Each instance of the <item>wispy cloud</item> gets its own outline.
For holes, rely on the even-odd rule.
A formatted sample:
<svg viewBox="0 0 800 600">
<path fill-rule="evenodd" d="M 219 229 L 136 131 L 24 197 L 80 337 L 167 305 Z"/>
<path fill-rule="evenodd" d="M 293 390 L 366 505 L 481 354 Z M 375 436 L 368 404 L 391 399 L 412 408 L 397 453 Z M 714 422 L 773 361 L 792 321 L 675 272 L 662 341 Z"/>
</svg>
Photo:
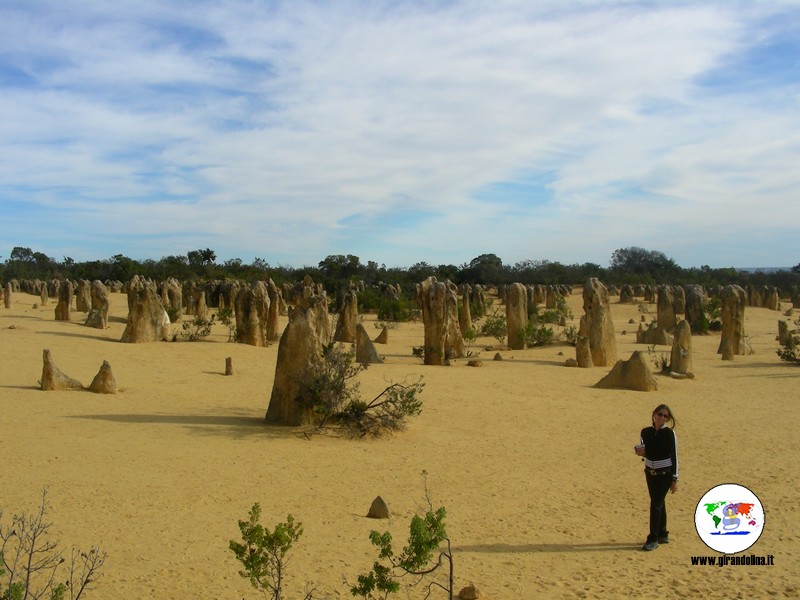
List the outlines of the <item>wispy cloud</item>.
<svg viewBox="0 0 800 600">
<path fill-rule="evenodd" d="M 39 3 L 6 2 L 0 8 L 0 190 L 4 211 L 0 255 L 16 244 L 78 259 L 103 258 L 117 253 L 154 258 L 209 246 L 222 258 L 261 256 L 274 263 L 311 264 L 333 253 L 351 253 L 389 265 L 406 266 L 418 261 L 461 263 L 492 251 L 510 263 L 527 258 L 606 263 L 615 248 L 636 245 L 663 251 L 683 265 L 790 265 L 800 253 L 800 241 L 787 223 L 799 223 L 800 95 L 800 10 L 790 4 L 682 2 L 678 3 L 380 2 L 134 2 Z M 745 249 L 747 239 L 758 239 L 758 249 Z"/>
</svg>

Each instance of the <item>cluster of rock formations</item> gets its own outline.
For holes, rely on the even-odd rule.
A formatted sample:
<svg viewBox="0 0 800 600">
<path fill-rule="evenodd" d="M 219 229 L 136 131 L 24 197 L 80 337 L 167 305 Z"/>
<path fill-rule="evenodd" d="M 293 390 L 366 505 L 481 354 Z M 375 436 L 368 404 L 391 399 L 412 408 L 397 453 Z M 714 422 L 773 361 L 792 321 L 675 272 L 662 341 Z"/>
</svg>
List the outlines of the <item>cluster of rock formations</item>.
<svg viewBox="0 0 800 600">
<path fill-rule="evenodd" d="M 732 360 L 733 356 L 746 354 L 748 350 L 745 343 L 744 320 L 745 307 L 754 305 L 772 308 L 759 303 L 764 299 L 770 299 L 768 303 L 778 309 L 777 288 L 750 289 L 749 292 L 740 286 L 732 285 L 714 288 L 710 293 L 700 285 L 674 286 L 661 285 L 655 288 L 657 303 L 657 314 L 656 321 L 645 328 L 641 323 L 637 335 L 637 342 L 646 344 L 669 345 L 673 344 L 673 336 L 679 322 L 678 318 L 682 314 L 691 332 L 699 333 L 704 317 L 704 310 L 709 298 L 719 298 L 721 306 L 722 335 L 718 353 L 722 355 L 723 360 Z"/>
<path fill-rule="evenodd" d="M 693 378 L 692 345 L 693 323 L 699 323 L 703 316 L 703 307 L 708 298 L 702 286 L 665 286 L 642 286 L 638 289 L 624 285 L 620 291 L 620 302 L 630 302 L 640 293 L 650 291 L 652 299 L 658 303 L 656 321 L 646 329 L 640 325 L 636 342 L 654 345 L 671 345 L 669 364 L 665 366 L 667 374 L 680 378 Z M 576 346 L 576 359 L 567 361 L 567 365 L 585 367 L 611 365 L 617 359 L 608 289 L 596 279 L 589 279 L 583 289 L 585 315 L 581 317 Z M 744 339 L 744 307 L 747 299 L 744 290 L 737 286 L 727 286 L 716 292 L 722 303 L 722 332 L 719 352 L 724 360 L 731 360 L 735 354 L 744 354 L 746 350 Z M 646 391 L 658 389 L 643 354 L 635 352 L 627 361 L 617 361 L 609 374 L 597 383 L 597 387 L 616 387 Z M 678 317 L 685 313 L 684 320 Z"/>
<path fill-rule="evenodd" d="M 58 369 L 53 360 L 49 349 L 44 349 L 43 354 L 43 368 L 40 383 L 40 389 L 44 391 L 56 391 L 87 390 L 94 393 L 111 394 L 117 394 L 117 385 L 109 363 L 104 361 L 97 374 L 93 379 L 89 386 L 84 386 L 78 381 L 66 375 Z"/>
<path fill-rule="evenodd" d="M 190 314 L 205 320 L 209 307 L 229 310 L 236 321 L 236 342 L 262 347 L 279 337 L 279 315 L 289 315 L 289 323 L 280 338 L 275 380 L 266 419 L 270 422 L 292 425 L 308 424 L 313 418 L 309 408 L 296 400 L 304 395 L 301 382 L 307 370 L 320 361 L 323 347 L 331 341 L 354 345 L 356 361 L 365 365 L 383 362 L 374 345 L 388 342 L 388 328 L 383 329 L 373 343 L 359 319 L 358 296 L 369 287 L 362 281 L 350 283 L 336 294 L 336 329 L 331 333 L 328 298 L 324 287 L 307 277 L 300 283 L 277 286 L 271 279 L 250 284 L 233 280 L 217 280 L 203 283 L 178 281 L 173 278 L 157 283 L 135 275 L 129 282 L 70 280 L 7 282 L 2 290 L 4 306 L 11 308 L 14 291 L 39 294 L 42 307 L 56 297 L 55 320 L 71 321 L 73 311 L 86 313 L 85 325 L 103 330 L 108 326 L 109 292 L 127 293 L 129 313 L 121 342 L 144 343 L 171 339 L 171 324 Z M 778 288 L 726 286 L 707 288 L 697 285 L 626 285 L 608 288 L 595 277 L 583 285 L 583 309 L 576 341 L 575 359 L 566 362 L 581 367 L 612 367 L 611 372 L 597 383 L 597 387 L 616 387 L 649 391 L 658 388 L 642 352 L 635 352 L 626 362 L 618 359 L 609 297 L 618 294 L 620 303 L 643 301 L 656 304 L 656 318 L 647 328 L 640 324 L 635 340 L 642 344 L 671 346 L 668 369 L 674 377 L 692 377 L 692 333 L 700 330 L 709 298 L 720 298 L 722 329 L 718 351 L 724 361 L 748 352 L 743 322 L 746 305 L 779 310 Z M 416 285 L 415 296 L 424 324 L 423 358 L 425 365 L 445 365 L 466 355 L 464 333 L 472 330 L 473 320 L 485 316 L 487 305 L 484 286 L 457 285 L 431 277 Z M 569 286 L 509 284 L 496 289 L 505 310 L 510 350 L 523 349 L 530 306 L 557 307 L 558 297 L 572 294 Z M 46 350 L 41 389 L 87 389 L 62 374 L 54 365 Z M 385 298 L 402 299 L 400 286 L 381 283 L 371 287 Z M 110 369 L 106 362 L 90 388 L 109 387 Z M 778 339 L 781 343 L 792 336 L 785 321 L 779 321 Z M 800 292 L 793 291 L 792 304 L 800 307 Z"/>
<path fill-rule="evenodd" d="M 184 307 L 183 296 L 183 289 L 180 283 L 174 278 L 169 278 L 158 286 L 158 292 L 164 307 L 172 322 L 179 322 L 181 318 Z"/>
<path fill-rule="evenodd" d="M 37 279 L 29 279 L 19 280 L 13 279 L 8 282 L 11 286 L 12 291 L 16 293 L 25 293 L 42 297 L 46 300 L 50 298 L 54 298 L 58 296 L 60 287 L 67 281 L 71 281 L 74 290 L 77 296 L 77 290 L 83 285 L 88 287 L 89 283 L 88 280 L 75 280 L 53 279 L 49 281 L 44 281 Z M 118 293 L 124 291 L 125 283 L 114 280 L 106 280 L 102 283 L 112 292 Z M 83 301 L 79 301 L 76 309 L 80 312 L 86 312 L 83 308 Z M 85 300 L 89 296 L 84 296 Z M 86 283 L 81 284 L 82 281 Z"/>
<path fill-rule="evenodd" d="M 633 303 L 641 301 L 648 303 L 656 302 L 661 285 L 624 285 L 618 290 L 614 285 L 609 288 L 609 295 L 619 295 L 619 303 Z M 746 306 L 767 308 L 771 310 L 780 310 L 780 290 L 773 286 L 748 286 L 744 289 Z M 691 288 L 696 296 L 701 296 L 707 298 L 720 298 L 726 286 L 721 285 L 705 287 L 697 284 L 689 284 L 682 286 L 671 286 L 675 294 L 679 294 L 681 288 L 685 294 L 687 303 Z M 794 307 L 800 307 L 800 288 L 793 288 L 790 292 L 791 301 Z M 678 313 L 685 312 L 678 309 Z"/>
<path fill-rule="evenodd" d="M 571 295 L 573 289 L 567 285 L 524 284 L 514 283 L 497 287 L 497 293 L 499 298 L 502 303 L 506 303 L 509 289 L 513 286 L 522 285 L 527 295 L 527 303 L 530 305 L 542 305 L 548 309 L 552 309 L 556 307 L 558 296 L 566 297 Z"/>
<path fill-rule="evenodd" d="M 645 328 L 640 324 L 637 334 L 637 342 L 641 343 L 661 345 L 672 345 L 672 337 L 680 315 L 684 314 L 686 310 L 686 294 L 683 287 L 677 286 L 661 285 L 656 289 L 657 314 L 655 326 Z M 704 301 L 699 307 L 701 319 L 702 318 Z"/>
<path fill-rule="evenodd" d="M 170 319 L 163 305 L 161 297 L 158 293 L 155 284 L 151 281 L 137 275 L 127 284 L 127 296 L 129 313 L 125 329 L 120 341 L 126 343 L 145 343 L 168 340 L 171 334 Z"/>
<path fill-rule="evenodd" d="M 207 319 L 209 306 L 229 310 L 236 323 L 236 342 L 262 347 L 278 337 L 279 316 L 285 307 L 280 290 L 272 280 L 260 281 L 250 284 L 228 280 L 199 284 L 195 282 L 185 282 L 181 284 L 172 277 L 159 284 L 139 276 L 135 276 L 121 288 L 128 296 L 129 316 L 121 341 L 129 343 L 145 343 L 170 339 L 172 334 L 170 325 L 181 320 L 182 315 L 190 315 L 203 320 Z"/>
</svg>

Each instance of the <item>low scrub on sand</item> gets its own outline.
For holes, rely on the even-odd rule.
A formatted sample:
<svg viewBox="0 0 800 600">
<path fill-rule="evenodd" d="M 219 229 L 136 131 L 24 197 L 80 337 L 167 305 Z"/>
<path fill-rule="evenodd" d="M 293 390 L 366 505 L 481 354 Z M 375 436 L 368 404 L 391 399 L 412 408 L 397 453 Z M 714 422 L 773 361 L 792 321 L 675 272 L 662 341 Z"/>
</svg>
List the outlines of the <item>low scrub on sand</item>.
<svg viewBox="0 0 800 600">
<path fill-rule="evenodd" d="M 215 319 L 215 315 L 212 314 L 209 318 L 205 319 L 199 316 L 195 316 L 192 320 L 183 322 L 180 335 L 184 340 L 192 342 L 204 339 L 210 335 Z"/>
<path fill-rule="evenodd" d="M 394 549 L 392 534 L 388 532 L 370 531 L 370 542 L 379 549 L 378 557 L 369 572 L 359 575 L 355 584 L 350 586 L 350 595 L 368 600 L 386 599 L 404 589 L 407 595 L 414 589 L 419 590 L 422 598 L 430 598 L 435 589 L 442 590 L 450 600 L 454 598 L 453 558 L 450 540 L 445 529 L 446 509 L 442 506 L 433 508 L 425 479 L 425 497 L 426 507 L 422 513 L 414 515 L 410 522 L 407 544 L 400 550 Z M 261 525 L 261 506 L 257 503 L 252 506 L 247 519 L 238 522 L 242 541 L 230 540 L 229 547 L 242 567 L 238 575 L 249 580 L 253 588 L 268 600 L 282 600 L 286 589 L 288 556 L 303 534 L 303 526 L 290 515 L 272 530 Z M 305 600 L 324 597 L 314 582 L 306 582 L 302 597 Z"/>
<path fill-rule="evenodd" d="M 7 524 L 0 508 L 0 600 L 48 599 L 53 600 L 77 600 L 90 590 L 100 577 L 99 572 L 106 560 L 106 553 L 95 547 L 83 552 L 73 548 L 66 559 L 65 552 L 51 536 L 52 523 L 47 519 L 49 505 L 47 487 L 42 491 L 40 503 L 35 513 L 13 514 Z"/>
<path fill-rule="evenodd" d="M 238 575 L 249 580 L 254 589 L 258 590 L 264 597 L 273 600 L 282 600 L 287 571 L 288 553 L 303 534 L 302 524 L 295 521 L 290 513 L 285 521 L 277 524 L 273 531 L 260 524 L 261 508 L 257 502 L 252 507 L 246 520 L 240 520 L 238 524 L 241 535 L 241 542 L 234 540 L 229 541 L 229 548 L 243 567 Z M 307 600 L 313 598 L 313 589 L 303 597 Z"/>
<path fill-rule="evenodd" d="M 357 584 L 351 587 L 351 594 L 369 600 L 386 598 L 391 594 L 400 592 L 402 582 L 407 592 L 418 587 L 423 593 L 422 598 L 430 598 L 434 589 L 441 589 L 450 600 L 454 598 L 454 587 L 453 572 L 454 564 L 450 540 L 445 527 L 446 508 L 442 506 L 434 509 L 428 492 L 426 480 L 425 491 L 426 508 L 423 514 L 414 515 L 411 519 L 407 544 L 398 552 L 394 550 L 392 535 L 388 532 L 380 533 L 374 530 L 370 532 L 370 542 L 379 549 L 379 555 L 369 572 L 358 576 Z"/>
<path fill-rule="evenodd" d="M 494 337 L 500 344 L 504 344 L 508 333 L 507 326 L 506 317 L 496 310 L 492 315 L 487 316 L 481 326 L 480 331 L 480 336 Z"/>
<path fill-rule="evenodd" d="M 308 385 L 309 397 L 305 400 L 319 417 L 318 430 L 334 428 L 349 437 L 377 436 L 404 429 L 410 416 L 418 415 L 423 407 L 419 395 L 425 386 L 421 378 L 413 383 L 392 383 L 371 400 L 365 401 L 361 397 L 357 376 L 365 367 L 354 362 L 354 353 L 343 349 L 342 345 L 332 342 L 323 349 L 323 360 L 311 369 L 309 375 L 310 381 Z"/>
<path fill-rule="evenodd" d="M 788 362 L 800 366 L 800 335 L 796 334 L 789 334 L 786 340 L 779 347 L 776 352 L 782 361 Z"/>
</svg>

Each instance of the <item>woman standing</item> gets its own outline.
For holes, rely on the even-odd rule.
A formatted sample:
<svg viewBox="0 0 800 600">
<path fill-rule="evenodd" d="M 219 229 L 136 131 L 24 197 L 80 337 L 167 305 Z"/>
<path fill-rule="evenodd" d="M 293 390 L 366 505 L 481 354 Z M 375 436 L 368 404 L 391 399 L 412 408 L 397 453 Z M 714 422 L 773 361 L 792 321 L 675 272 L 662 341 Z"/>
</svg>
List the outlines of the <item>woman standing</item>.
<svg viewBox="0 0 800 600">
<path fill-rule="evenodd" d="M 678 466 L 677 439 L 673 429 L 675 422 L 674 416 L 670 408 L 664 404 L 659 404 L 652 413 L 652 426 L 641 430 L 640 444 L 635 447 L 636 454 L 644 457 L 646 480 L 650 497 L 650 530 L 642 550 L 651 551 L 657 548 L 659 544 L 666 544 L 669 540 L 667 526 L 666 497 L 668 491 L 676 493 L 678 485 Z"/>
</svg>

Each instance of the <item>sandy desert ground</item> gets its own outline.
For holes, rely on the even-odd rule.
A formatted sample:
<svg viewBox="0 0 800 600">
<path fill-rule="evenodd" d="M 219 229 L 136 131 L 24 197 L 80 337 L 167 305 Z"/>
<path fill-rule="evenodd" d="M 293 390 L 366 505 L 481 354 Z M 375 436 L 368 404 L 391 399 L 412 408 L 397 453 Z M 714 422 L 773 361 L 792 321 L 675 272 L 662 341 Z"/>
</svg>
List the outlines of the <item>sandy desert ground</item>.
<svg viewBox="0 0 800 600">
<path fill-rule="evenodd" d="M 472 582 L 490 599 L 579 598 L 800 598 L 800 539 L 797 528 L 800 473 L 800 368 L 782 363 L 775 354 L 778 312 L 747 307 L 745 331 L 755 353 L 724 363 L 716 353 L 720 334 L 693 338 L 695 380 L 658 377 L 659 391 L 647 393 L 593 388 L 610 368 L 564 368 L 575 349 L 565 344 L 502 353 L 503 362 L 482 348 L 497 341 L 480 337 L 472 348 L 485 361 L 482 368 L 469 368 L 463 359 L 448 367 L 426 367 L 410 352 L 423 338 L 422 323 L 402 324 L 389 332 L 389 345 L 377 347 L 387 364 L 372 366 L 360 376 L 363 396 L 374 394 L 390 382 L 424 375 L 423 410 L 402 433 L 385 439 L 355 441 L 319 435 L 306 439 L 294 429 L 266 426 L 263 421 L 274 377 L 277 343 L 264 349 L 227 342 L 227 331 L 219 324 L 204 342 L 120 344 L 127 314 L 126 297 L 112 293 L 111 326 L 103 331 L 82 326 L 85 314 L 73 312 L 73 322 L 55 322 L 53 302 L 41 308 L 38 297 L 15 293 L 13 309 L 0 309 L 0 505 L 6 513 L 35 510 L 42 488 L 48 485 L 54 531 L 65 547 L 98 545 L 109 554 L 102 578 L 87 599 L 257 598 L 227 547 L 254 501 L 262 505 L 265 524 L 272 526 L 290 513 L 304 525 L 304 534 L 291 554 L 285 597 L 299 598 L 306 581 L 315 581 L 324 598 L 345 598 L 358 573 L 367 572 L 377 554 L 367 538 L 371 529 L 390 530 L 399 544 L 406 540 L 409 519 L 422 504 L 424 469 L 433 501 L 448 508 L 446 524 L 453 545 L 456 590 Z M 764 533 L 748 553 L 774 556 L 774 566 L 691 566 L 690 556 L 712 554 L 695 533 L 694 510 L 705 491 L 727 481 L 743 484 L 758 494 L 767 515 Z M 668 499 L 671 543 L 650 553 L 640 551 L 647 529 L 648 499 L 640 460 L 631 451 L 654 406 L 665 401 L 677 416 L 681 455 L 681 488 Z M 38 386 L 46 347 L 62 371 L 88 385 L 104 360 L 109 360 L 121 392 L 111 397 L 84 392 L 42 392 Z M 623 305 L 611 300 L 620 358 L 647 347 L 634 343 L 639 314 L 636 304 Z M 384 497 L 393 515 L 387 522 L 364 518 L 376 495 Z M 577 319 L 583 313 L 579 292 L 567 299 Z M 236 375 L 224 377 L 225 357 L 232 357 Z M 378 334 L 372 315 L 364 321 L 373 338 Z"/>
</svg>

